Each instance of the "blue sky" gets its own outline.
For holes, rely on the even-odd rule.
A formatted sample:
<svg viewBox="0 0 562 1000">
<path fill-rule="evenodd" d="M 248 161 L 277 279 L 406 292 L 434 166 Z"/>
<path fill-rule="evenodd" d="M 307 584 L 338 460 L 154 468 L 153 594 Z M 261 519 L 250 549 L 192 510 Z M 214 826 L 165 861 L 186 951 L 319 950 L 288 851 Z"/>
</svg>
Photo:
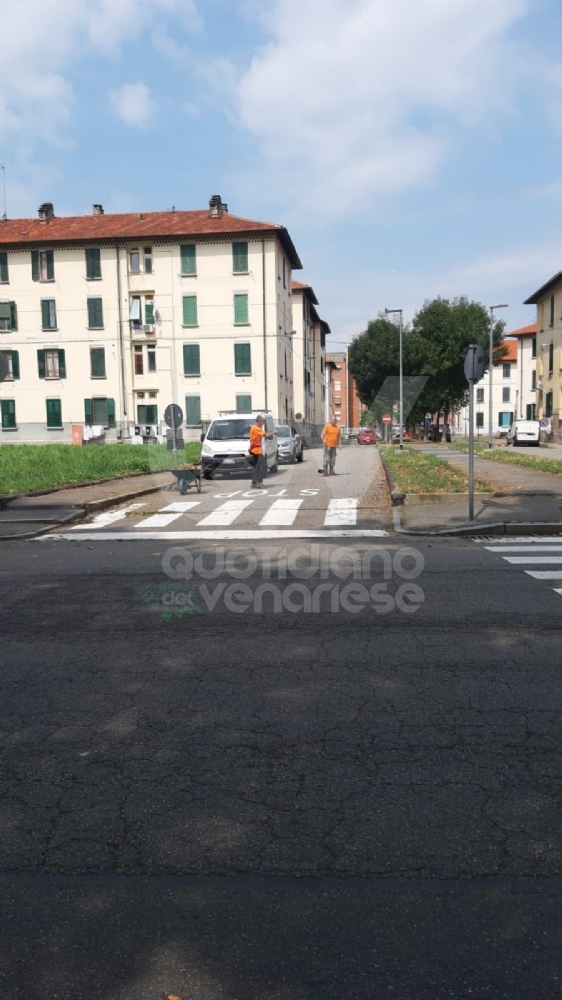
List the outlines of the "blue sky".
<svg viewBox="0 0 562 1000">
<path fill-rule="evenodd" d="M 383 308 L 403 307 L 408 319 L 429 297 L 467 295 L 486 303 L 509 302 L 504 314 L 508 329 L 534 321 L 534 312 L 522 300 L 562 267 L 560 220 L 562 205 L 562 4 L 557 0 L 51 0 L 0 0 L 4 41 L 0 77 L 0 162 L 5 164 L 9 217 L 35 215 L 39 202 L 51 200 L 58 215 L 90 212 L 93 201 L 112 211 L 205 208 L 211 194 L 220 193 L 234 214 L 282 223 L 289 227 L 305 268 L 297 277 L 314 285 L 322 313 L 332 327 L 331 345 L 338 349 Z"/>
</svg>

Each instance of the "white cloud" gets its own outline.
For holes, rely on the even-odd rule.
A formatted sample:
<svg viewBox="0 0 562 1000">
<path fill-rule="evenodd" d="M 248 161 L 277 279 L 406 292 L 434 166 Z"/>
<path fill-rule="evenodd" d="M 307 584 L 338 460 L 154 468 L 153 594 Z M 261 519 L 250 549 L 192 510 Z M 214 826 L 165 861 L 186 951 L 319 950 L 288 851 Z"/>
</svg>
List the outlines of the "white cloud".
<svg viewBox="0 0 562 1000">
<path fill-rule="evenodd" d="M 237 94 L 239 122 L 256 137 L 272 170 L 267 182 L 282 184 L 288 198 L 308 203 L 310 210 L 336 217 L 364 199 L 393 194 L 434 177 L 448 152 L 468 130 L 481 126 L 509 106 L 510 91 L 519 65 L 509 43 L 509 30 L 529 9 L 530 0 L 395 0 L 391 5 L 387 0 L 270 0 L 259 8 L 246 2 L 246 11 L 253 13 L 270 38 L 240 80 Z"/>
<path fill-rule="evenodd" d="M 155 116 L 159 106 L 152 96 L 150 89 L 142 81 L 131 84 L 125 84 L 119 90 L 111 92 L 110 101 L 115 114 L 126 124 L 134 128 L 145 129 L 150 125 Z"/>
</svg>

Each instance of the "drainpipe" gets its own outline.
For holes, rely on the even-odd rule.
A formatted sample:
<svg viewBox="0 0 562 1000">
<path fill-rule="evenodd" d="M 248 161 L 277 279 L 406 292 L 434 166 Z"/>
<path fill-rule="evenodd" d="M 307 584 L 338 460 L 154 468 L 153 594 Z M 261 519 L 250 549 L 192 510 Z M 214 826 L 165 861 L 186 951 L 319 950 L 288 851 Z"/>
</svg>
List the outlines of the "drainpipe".
<svg viewBox="0 0 562 1000">
<path fill-rule="evenodd" d="M 262 299 L 263 321 L 263 353 L 264 375 L 264 399 L 265 409 L 267 412 L 268 406 L 268 384 L 267 361 L 267 322 L 266 299 L 266 283 L 265 260 L 265 240 L 262 239 Z"/>
<path fill-rule="evenodd" d="M 519 354 L 520 376 L 520 417 L 523 418 L 523 338 L 520 338 L 519 345 Z"/>
<path fill-rule="evenodd" d="M 116 258 L 117 280 L 118 304 L 118 316 L 119 338 L 121 386 L 123 418 L 125 423 L 127 416 L 127 403 L 125 373 L 124 350 L 123 325 L 122 308 L 122 293 L 120 267 L 120 254 L 119 245 L 116 243 Z"/>
</svg>

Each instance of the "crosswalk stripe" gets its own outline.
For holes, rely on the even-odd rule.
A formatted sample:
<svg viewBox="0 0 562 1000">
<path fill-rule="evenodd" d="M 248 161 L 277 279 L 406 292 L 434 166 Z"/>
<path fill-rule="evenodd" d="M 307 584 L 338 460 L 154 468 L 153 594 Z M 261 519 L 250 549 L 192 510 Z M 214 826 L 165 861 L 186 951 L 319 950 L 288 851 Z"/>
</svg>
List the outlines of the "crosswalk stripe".
<svg viewBox="0 0 562 1000">
<path fill-rule="evenodd" d="M 243 511 L 255 501 L 252 498 L 245 500 L 234 500 L 228 501 L 220 506 L 214 511 L 198 523 L 197 527 L 208 525 L 213 525 L 226 526 L 232 524 Z"/>
<path fill-rule="evenodd" d="M 50 542 L 62 540 L 69 540 L 77 542 L 88 541 L 109 541 L 113 542 L 124 541 L 193 541 L 214 540 L 231 541 L 277 539 L 284 541 L 288 539 L 311 539 L 350 538 L 355 539 L 388 537 L 388 532 L 383 529 L 317 529 L 301 530 L 265 529 L 241 530 L 222 531 L 218 530 L 202 531 L 191 530 L 181 531 L 149 531 L 145 533 L 136 533 L 132 531 L 113 531 L 94 533 L 83 530 L 80 534 L 54 533 L 39 535 L 33 540 L 39 542 Z"/>
<path fill-rule="evenodd" d="M 504 554 L 505 553 L 520 553 L 549 552 L 562 552 L 562 545 L 538 545 L 534 546 L 528 545 L 522 546 L 504 546 L 500 547 L 492 546 L 486 547 L 486 550 L 491 552 Z"/>
<path fill-rule="evenodd" d="M 275 501 L 259 523 L 264 526 L 289 526 L 293 524 L 295 520 L 303 500 L 281 499 Z"/>
<path fill-rule="evenodd" d="M 562 596 L 562 588 L 553 588 L 555 592 Z"/>
<path fill-rule="evenodd" d="M 178 501 L 170 504 L 165 507 L 160 509 L 158 513 L 183 513 L 192 509 L 200 504 L 200 501 Z"/>
<path fill-rule="evenodd" d="M 89 529 L 99 529 L 119 521 L 126 518 L 127 514 L 131 512 L 146 506 L 146 503 L 142 502 L 129 505 L 128 507 L 115 511 L 108 511 L 96 516 L 88 526 Z M 83 526 L 79 525 L 69 529 L 73 531 L 83 530 Z"/>
<path fill-rule="evenodd" d="M 562 556 L 542 556 L 524 556 L 504 557 L 504 561 L 509 563 L 518 565 L 531 564 L 541 565 L 556 564 L 562 564 Z"/>
<path fill-rule="evenodd" d="M 507 538 L 494 540 L 494 544 L 485 547 L 492 549 L 498 548 L 498 550 L 504 547 L 518 544 L 535 545 L 558 545 L 562 544 L 562 538 L 558 536 L 547 537 L 543 536 L 515 536 Z M 476 544 L 483 544 L 490 539 L 472 539 Z"/>
<path fill-rule="evenodd" d="M 332 526 L 355 525 L 357 520 L 357 513 L 358 499 L 332 499 L 329 503 L 324 522 L 324 526 Z"/>
<path fill-rule="evenodd" d="M 562 580 L 562 571 L 537 571 L 525 570 L 526 574 L 538 580 Z"/>
<path fill-rule="evenodd" d="M 144 528 L 155 528 L 166 527 L 182 516 L 187 511 L 199 505 L 199 501 L 194 502 L 175 502 L 163 508 L 156 514 L 142 521 L 135 525 L 135 529 Z"/>
</svg>

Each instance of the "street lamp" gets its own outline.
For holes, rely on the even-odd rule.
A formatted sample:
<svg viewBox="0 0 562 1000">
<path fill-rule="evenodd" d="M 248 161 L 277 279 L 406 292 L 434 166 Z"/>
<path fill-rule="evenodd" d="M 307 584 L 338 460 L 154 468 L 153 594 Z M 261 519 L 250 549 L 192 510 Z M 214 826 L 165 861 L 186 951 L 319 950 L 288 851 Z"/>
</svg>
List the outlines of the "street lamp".
<svg viewBox="0 0 562 1000">
<path fill-rule="evenodd" d="M 493 393 L 493 333 L 494 311 L 498 309 L 507 308 L 507 304 L 498 304 L 489 307 L 490 313 L 490 334 L 489 357 L 489 423 L 488 446 L 490 450 L 493 446 Z"/>
<path fill-rule="evenodd" d="M 403 325 L 402 321 L 403 309 L 385 309 L 385 315 L 394 314 L 399 314 L 399 423 L 399 445 L 401 451 L 403 448 Z"/>
</svg>

